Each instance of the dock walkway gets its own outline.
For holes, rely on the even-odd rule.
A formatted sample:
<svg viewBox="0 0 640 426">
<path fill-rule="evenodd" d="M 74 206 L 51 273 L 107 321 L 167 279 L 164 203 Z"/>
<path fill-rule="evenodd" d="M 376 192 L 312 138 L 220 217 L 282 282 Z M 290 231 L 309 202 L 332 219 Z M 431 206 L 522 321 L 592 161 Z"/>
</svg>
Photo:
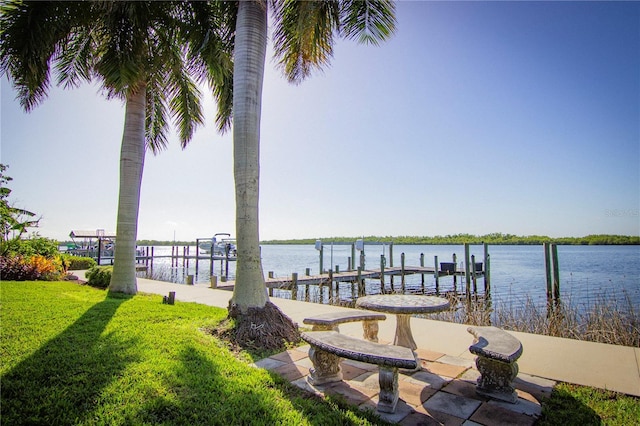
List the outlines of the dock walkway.
<svg viewBox="0 0 640 426">
<path fill-rule="evenodd" d="M 295 283 L 299 286 L 322 285 L 328 285 L 331 283 L 356 283 L 360 280 L 378 280 L 384 277 L 403 277 L 413 275 L 420 275 L 437 276 L 437 278 L 456 276 L 454 277 L 465 277 L 465 271 L 460 271 L 450 272 L 439 270 L 438 272 L 434 267 L 414 266 L 406 266 L 404 267 L 387 267 L 383 269 L 375 269 L 356 271 L 352 270 L 311 275 L 300 275 L 296 274 L 288 277 L 272 277 L 270 276 L 265 279 L 266 285 L 269 289 L 280 289 L 291 290 Z M 477 271 L 471 274 L 476 279 L 484 276 L 484 271 Z"/>
</svg>

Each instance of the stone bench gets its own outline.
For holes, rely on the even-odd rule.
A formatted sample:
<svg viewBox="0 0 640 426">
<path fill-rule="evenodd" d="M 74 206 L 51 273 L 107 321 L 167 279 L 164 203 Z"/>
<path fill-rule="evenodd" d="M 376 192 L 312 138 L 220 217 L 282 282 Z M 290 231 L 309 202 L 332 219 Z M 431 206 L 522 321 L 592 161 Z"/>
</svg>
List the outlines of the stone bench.
<svg viewBox="0 0 640 426">
<path fill-rule="evenodd" d="M 345 323 L 363 321 L 364 339 L 374 342 L 378 342 L 378 321 L 386 319 L 386 315 L 373 312 L 354 310 L 346 310 L 326 313 L 303 319 L 303 324 L 312 325 L 312 331 L 339 331 L 339 325 Z"/>
<path fill-rule="evenodd" d="M 486 327 L 479 327 L 473 326 L 466 329 L 475 337 L 474 342 L 469 348 L 470 352 L 477 356 L 476 365 L 481 375 L 477 382 L 476 392 L 481 395 L 513 403 L 517 403 L 517 395 L 513 386 L 513 381 L 517 376 L 519 369 L 516 361 L 521 356 L 523 349 L 521 342 L 510 334 L 498 328 L 490 326 Z"/>
<path fill-rule="evenodd" d="M 379 366 L 379 381 L 380 389 L 377 409 L 382 412 L 394 413 L 399 396 L 398 383 L 398 368 L 415 370 L 417 366 L 415 355 L 411 349 L 404 347 L 377 343 L 352 337 L 333 331 L 312 331 L 301 333 L 301 337 L 310 344 L 309 357 L 313 364 L 308 380 L 313 385 L 319 385 L 339 381 L 343 378 L 340 365 L 340 359 L 345 358 Z"/>
</svg>

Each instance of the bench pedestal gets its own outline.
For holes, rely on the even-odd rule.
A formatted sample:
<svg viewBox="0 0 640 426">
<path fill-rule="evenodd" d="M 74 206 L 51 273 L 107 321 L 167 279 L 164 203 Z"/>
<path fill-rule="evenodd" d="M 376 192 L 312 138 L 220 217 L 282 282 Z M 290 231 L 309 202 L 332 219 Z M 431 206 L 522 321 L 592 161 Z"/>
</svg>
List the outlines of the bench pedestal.
<svg viewBox="0 0 640 426">
<path fill-rule="evenodd" d="M 476 366 L 481 375 L 477 382 L 476 392 L 481 395 L 515 404 L 518 400 L 518 396 L 512 384 L 518 373 L 519 369 L 516 361 L 521 355 L 523 350 L 522 345 L 515 337 L 496 327 L 476 327 L 466 329 L 475 337 L 474 342 L 469 348 L 470 352 L 477 355 Z"/>
<path fill-rule="evenodd" d="M 478 356 L 476 360 L 476 366 L 481 375 L 477 381 L 476 392 L 481 395 L 500 400 L 506 401 L 512 403 L 516 403 L 518 399 L 517 394 L 512 384 L 518 373 L 519 369 L 516 362 L 508 363 Z"/>
<path fill-rule="evenodd" d="M 313 385 L 321 385 L 329 383 L 341 381 L 343 377 L 339 363 L 341 359 L 341 357 L 311 346 L 309 352 L 309 356 L 314 366 L 310 371 L 308 382 Z M 379 395 L 378 410 L 382 412 L 394 413 L 399 398 L 398 371 L 398 367 L 388 367 L 380 365 L 379 368 L 379 382 L 380 390 Z"/>
<path fill-rule="evenodd" d="M 379 387 L 380 385 L 379 400 L 377 408 L 380 412 L 393 413 L 394 414 L 399 397 L 398 374 L 398 368 L 394 367 L 379 366 Z"/>
<path fill-rule="evenodd" d="M 314 367 L 310 369 L 309 382 L 313 385 L 320 385 L 333 382 L 341 381 L 343 378 L 340 365 L 339 365 L 341 358 L 334 354 L 318 349 L 312 345 L 309 350 L 309 357 L 312 362 Z"/>
</svg>

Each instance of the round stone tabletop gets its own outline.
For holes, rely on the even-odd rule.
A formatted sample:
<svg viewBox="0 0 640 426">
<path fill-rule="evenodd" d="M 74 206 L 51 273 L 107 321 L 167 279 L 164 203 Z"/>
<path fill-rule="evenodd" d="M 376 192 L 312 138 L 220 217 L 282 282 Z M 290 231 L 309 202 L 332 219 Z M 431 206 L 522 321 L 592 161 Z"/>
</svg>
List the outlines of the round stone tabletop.
<svg viewBox="0 0 640 426">
<path fill-rule="evenodd" d="M 356 301 L 356 307 L 374 311 L 398 314 L 417 314 L 438 312 L 443 311 L 448 309 L 450 305 L 448 300 L 444 298 L 434 296 L 412 295 L 391 294 L 389 295 L 375 295 L 359 297 Z"/>
</svg>

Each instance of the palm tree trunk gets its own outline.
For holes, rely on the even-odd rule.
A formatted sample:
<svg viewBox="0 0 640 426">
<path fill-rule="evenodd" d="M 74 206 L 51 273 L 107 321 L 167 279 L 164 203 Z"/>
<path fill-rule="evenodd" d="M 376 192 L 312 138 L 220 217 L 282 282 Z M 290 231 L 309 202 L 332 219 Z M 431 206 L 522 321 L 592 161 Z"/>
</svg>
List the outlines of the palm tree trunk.
<svg viewBox="0 0 640 426">
<path fill-rule="evenodd" d="M 129 294 L 137 294 L 137 283 L 135 271 L 135 250 L 137 238 L 137 227 L 141 185 L 145 154 L 145 134 L 146 88 L 144 85 L 136 91 L 127 95 L 124 129 L 121 149 L 120 166 L 120 181 L 114 266 L 109 290 Z"/>
<path fill-rule="evenodd" d="M 246 313 L 249 308 L 263 308 L 268 301 L 260 255 L 259 238 L 259 150 L 261 105 L 267 38 L 267 6 L 264 0 L 239 2 L 235 40 L 233 102 L 233 123 L 234 171 L 236 194 L 236 227 L 237 249 L 236 281 L 231 304 L 240 309 L 241 313 Z"/>
</svg>

